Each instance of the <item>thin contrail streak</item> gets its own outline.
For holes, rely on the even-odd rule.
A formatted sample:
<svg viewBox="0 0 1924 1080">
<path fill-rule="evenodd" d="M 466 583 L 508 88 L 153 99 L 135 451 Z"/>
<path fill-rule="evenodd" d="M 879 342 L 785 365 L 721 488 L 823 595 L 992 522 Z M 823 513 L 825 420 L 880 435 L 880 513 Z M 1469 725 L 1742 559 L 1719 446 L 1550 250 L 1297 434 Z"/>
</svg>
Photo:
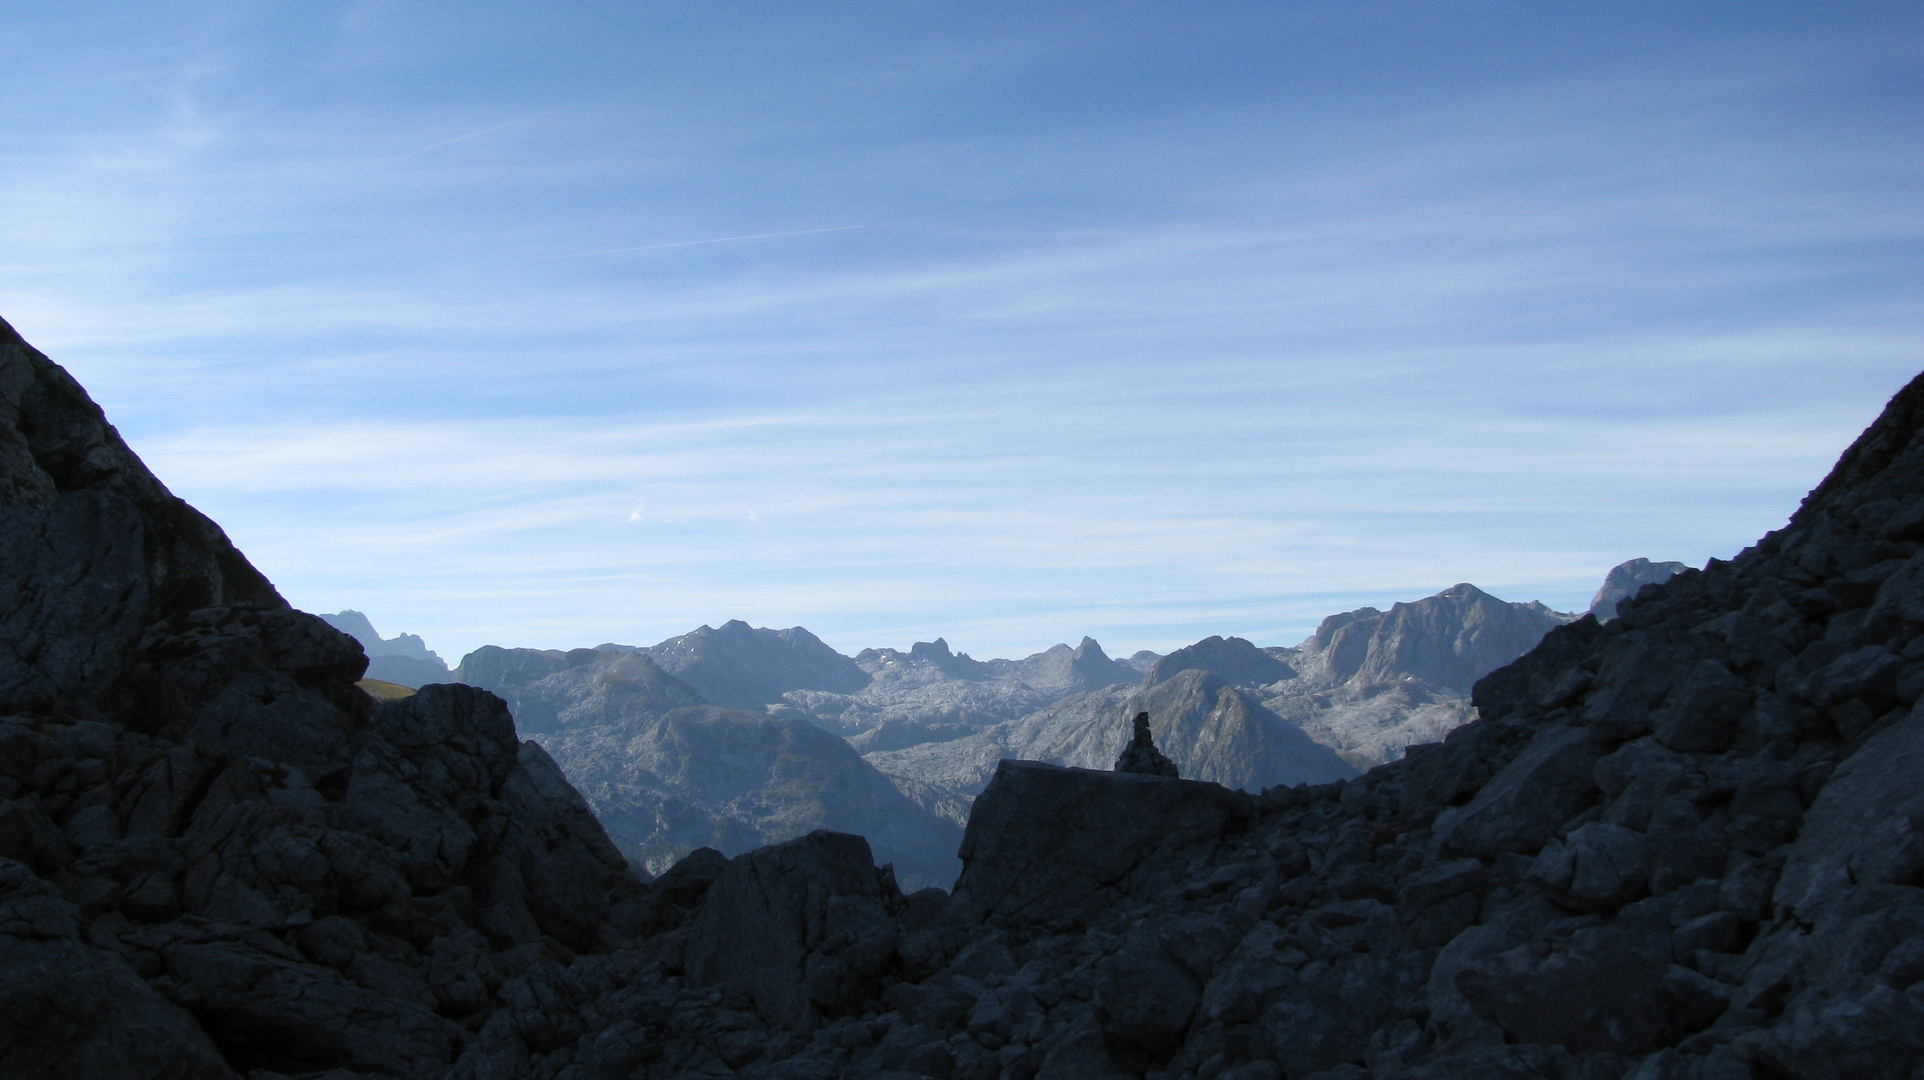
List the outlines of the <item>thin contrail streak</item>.
<svg viewBox="0 0 1924 1080">
<path fill-rule="evenodd" d="M 866 226 L 837 227 L 779 232 L 656 244 L 571 254 L 546 258 L 537 261 L 549 261 L 690 246 L 760 239 L 860 230 Z"/>
<path fill-rule="evenodd" d="M 391 159 L 386 163 L 391 164 L 428 152 L 500 130 L 508 127 L 538 119 L 548 114 L 542 113 L 505 122 L 457 136 L 418 149 Z"/>
</svg>

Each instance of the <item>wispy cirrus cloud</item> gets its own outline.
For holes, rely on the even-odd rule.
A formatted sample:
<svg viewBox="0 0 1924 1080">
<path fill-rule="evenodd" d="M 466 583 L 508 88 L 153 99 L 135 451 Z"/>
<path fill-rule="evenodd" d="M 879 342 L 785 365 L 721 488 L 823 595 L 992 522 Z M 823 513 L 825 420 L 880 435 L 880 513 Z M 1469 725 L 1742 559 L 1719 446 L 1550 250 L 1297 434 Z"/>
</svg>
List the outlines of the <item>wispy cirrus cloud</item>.
<svg viewBox="0 0 1924 1080">
<path fill-rule="evenodd" d="M 169 485 L 214 515 L 298 604 L 361 608 L 442 648 L 651 640 L 727 617 L 810 626 L 844 649 L 943 635 L 978 654 L 1020 653 L 1092 632 L 1113 648 L 1168 647 L 1214 632 L 1290 643 L 1331 610 L 1410 598 L 1467 579 L 1512 598 L 1579 606 L 1616 560 L 1726 556 L 1779 522 L 1917 362 L 1923 211 L 1908 99 L 1887 80 L 1911 60 L 1902 37 L 1867 27 L 1676 28 L 1657 46 L 1551 19 L 1538 27 L 1425 24 L 1437 42 L 1410 52 L 1365 12 L 1338 17 L 1363 52 L 1329 57 L 1291 16 L 1124 9 L 1073 28 L 1045 12 L 985 11 L 986 32 L 891 10 L 846 35 L 769 10 L 752 31 L 688 20 L 630 37 L 556 9 L 536 32 L 486 4 L 456 34 L 424 13 L 194 14 L 156 32 L 159 45 L 109 35 L 116 61 L 49 67 L 15 44 L 12 105 L 50 85 L 70 103 L 0 123 L 0 312 L 77 373 Z M 29 42 L 58 57 L 57 21 Z"/>
</svg>

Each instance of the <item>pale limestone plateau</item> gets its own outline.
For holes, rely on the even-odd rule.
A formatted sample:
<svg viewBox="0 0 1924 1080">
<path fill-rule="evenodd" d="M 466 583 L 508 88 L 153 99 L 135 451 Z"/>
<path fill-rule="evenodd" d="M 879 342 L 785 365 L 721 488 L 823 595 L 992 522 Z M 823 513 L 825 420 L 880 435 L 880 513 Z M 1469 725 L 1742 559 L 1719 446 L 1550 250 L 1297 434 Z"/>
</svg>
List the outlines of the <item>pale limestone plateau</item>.
<svg viewBox="0 0 1924 1080">
<path fill-rule="evenodd" d="M 909 1078 L 1048 1080 L 1126 1076 L 1220 1080 L 1548 1077 L 1575 1080 L 1917 1080 L 1924 1057 L 1924 784 L 1924 441 L 1924 377 L 1902 390 L 1783 527 L 1735 557 L 1640 588 L 1607 623 L 1588 616 L 1550 630 L 1525 656 L 1474 681 L 1475 720 L 1351 779 L 1250 792 L 1191 778 L 1003 759 L 971 806 L 952 889 L 905 889 L 863 836 L 823 829 L 731 857 L 703 848 L 641 883 L 545 750 L 523 739 L 503 698 L 471 686 L 439 685 L 379 706 L 354 686 L 368 662 L 355 640 L 288 606 L 209 521 L 166 493 L 69 377 L 6 328 L 0 341 L 0 977 L 0 1073 L 10 1077 Z M 629 674 L 665 695 L 696 692 L 652 659 Z"/>
</svg>

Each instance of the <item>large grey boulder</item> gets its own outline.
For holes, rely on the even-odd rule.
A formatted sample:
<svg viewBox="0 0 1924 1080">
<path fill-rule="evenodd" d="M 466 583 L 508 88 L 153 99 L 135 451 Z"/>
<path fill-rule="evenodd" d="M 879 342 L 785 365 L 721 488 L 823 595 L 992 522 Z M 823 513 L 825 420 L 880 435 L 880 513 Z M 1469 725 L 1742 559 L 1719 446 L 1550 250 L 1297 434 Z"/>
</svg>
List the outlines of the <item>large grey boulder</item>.
<svg viewBox="0 0 1924 1080">
<path fill-rule="evenodd" d="M 1214 842 L 1253 814 L 1249 796 L 1212 783 L 1150 775 L 1094 771 L 1012 760 L 1002 762 L 988 788 L 975 802 L 959 855 L 965 866 L 954 890 L 957 907 L 994 925 L 1069 927 L 1125 896 L 1142 895 L 1167 882 L 1182 868 L 1182 851 Z"/>
<path fill-rule="evenodd" d="M 1455 976 L 1457 984 L 1480 1015 L 1499 1024 L 1516 1042 L 1554 1044 L 1575 1052 L 1632 1054 L 1648 1050 L 1665 1030 L 1670 1018 L 1659 991 L 1669 968 L 1668 940 L 1633 928 L 1595 927 L 1582 929 L 1546 950 L 1527 943 L 1480 962 Z"/>
<path fill-rule="evenodd" d="M 1506 852 L 1534 855 L 1568 819 L 1588 805 L 1596 789 L 1595 768 L 1604 748 L 1591 729 L 1574 726 L 1549 726 L 1538 731 L 1519 755 L 1486 783 L 1464 807 L 1446 809 L 1436 820 L 1434 831 L 1440 850 L 1490 859 Z"/>
<path fill-rule="evenodd" d="M 894 957 L 900 930 L 893 916 L 902 903 L 891 877 L 875 869 L 867 842 L 858 836 L 819 831 L 733 859 L 709 888 L 702 912 L 694 924 L 684 963 L 693 979 L 702 984 L 722 986 L 749 994 L 764 1017 L 806 1031 L 825 1017 L 857 1012 L 880 996 L 879 978 Z"/>
<path fill-rule="evenodd" d="M 1624 600 L 1636 597 L 1645 586 L 1661 584 L 1690 567 L 1680 562 L 1654 562 L 1646 558 L 1639 557 L 1620 564 L 1608 571 L 1602 585 L 1594 596 L 1588 609 L 1601 623 L 1615 617 L 1618 605 Z"/>
</svg>

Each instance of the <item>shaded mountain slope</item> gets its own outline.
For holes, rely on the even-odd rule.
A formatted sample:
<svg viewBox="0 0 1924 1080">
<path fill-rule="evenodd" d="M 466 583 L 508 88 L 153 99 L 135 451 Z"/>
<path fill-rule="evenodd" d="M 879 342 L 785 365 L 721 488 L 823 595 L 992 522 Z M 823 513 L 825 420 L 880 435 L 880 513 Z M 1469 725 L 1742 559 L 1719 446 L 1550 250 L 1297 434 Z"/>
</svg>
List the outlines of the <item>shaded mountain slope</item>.
<svg viewBox="0 0 1924 1080">
<path fill-rule="evenodd" d="M 1112 761 L 1135 711 L 1149 711 L 1158 742 L 1185 776 L 1249 790 L 1271 785 L 1330 781 L 1400 756 L 1407 745 L 1438 740 L 1473 715 L 1466 691 L 1476 678 L 1530 650 L 1547 631 L 1572 619 L 1536 603 L 1509 604 L 1465 583 L 1423 600 L 1333 615 L 1296 648 L 1260 648 L 1241 638 L 1211 637 L 1156 659 L 1139 683 L 1112 683 L 1042 705 L 1034 712 L 959 738 L 918 740 L 914 743 L 858 742 L 868 759 L 923 805 L 958 820 L 1004 757 L 1097 768 Z"/>
<path fill-rule="evenodd" d="M 657 873 L 696 847 L 712 847 L 731 855 L 823 827 L 867 835 L 881 858 L 896 863 L 904 881 L 948 883 L 958 869 L 953 857 L 960 831 L 907 799 L 843 740 L 806 721 L 718 707 L 662 668 L 651 653 L 578 650 L 567 653 L 487 647 L 464 658 L 458 678 L 494 691 L 510 704 L 523 730 L 538 736 L 627 854 Z"/>
<path fill-rule="evenodd" d="M 74 380 L 0 322 L 0 548 L 8 574 L 0 600 L 0 632 L 9 647 L 0 651 L 0 711 L 19 711 L 86 699 L 118 718 L 135 699 L 109 688 L 133 678 L 140 640 L 155 623 L 213 605 L 234 603 L 281 610 L 287 606 L 270 583 L 234 548 L 218 526 L 172 495 L 141 463 Z"/>
<path fill-rule="evenodd" d="M 1143 681 L 1150 685 L 1162 682 L 1185 670 L 1208 670 L 1233 685 L 1256 688 L 1294 678 L 1298 673 L 1286 660 L 1241 638 L 1213 636 L 1159 658 L 1150 668 Z"/>
<path fill-rule="evenodd" d="M 1061 643 L 1018 661 L 992 660 L 985 663 L 991 674 L 1007 674 L 1045 695 L 1058 696 L 1097 689 L 1118 683 L 1134 681 L 1137 677 L 1135 670 L 1125 663 L 1109 658 L 1093 638 L 1085 636 L 1074 649 Z"/>
</svg>

